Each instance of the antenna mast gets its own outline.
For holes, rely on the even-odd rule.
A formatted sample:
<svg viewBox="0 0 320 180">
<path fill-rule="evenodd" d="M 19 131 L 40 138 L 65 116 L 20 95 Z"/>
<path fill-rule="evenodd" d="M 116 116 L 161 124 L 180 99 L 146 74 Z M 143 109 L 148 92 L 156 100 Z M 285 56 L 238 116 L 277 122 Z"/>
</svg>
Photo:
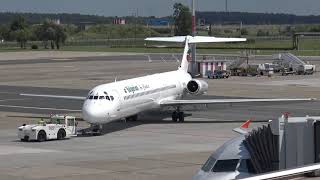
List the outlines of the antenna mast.
<svg viewBox="0 0 320 180">
<path fill-rule="evenodd" d="M 197 74 L 196 63 L 196 45 L 194 44 L 191 45 L 192 51 L 192 58 L 191 65 L 191 69 L 190 69 L 192 74 Z M 192 0 L 192 35 L 193 37 L 196 36 L 196 25 L 195 8 L 195 0 Z"/>
</svg>

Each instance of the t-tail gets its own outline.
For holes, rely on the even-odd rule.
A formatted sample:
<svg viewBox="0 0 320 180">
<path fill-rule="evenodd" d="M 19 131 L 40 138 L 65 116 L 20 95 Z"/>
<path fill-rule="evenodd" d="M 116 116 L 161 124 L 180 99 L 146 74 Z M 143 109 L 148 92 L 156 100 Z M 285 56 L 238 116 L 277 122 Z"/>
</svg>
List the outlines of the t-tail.
<svg viewBox="0 0 320 180">
<path fill-rule="evenodd" d="M 189 47 L 190 44 L 199 43 L 211 43 L 230 42 L 243 42 L 247 40 L 244 38 L 221 38 L 205 36 L 175 36 L 173 37 L 153 37 L 147 38 L 144 40 L 151 41 L 171 42 L 179 42 L 183 43 L 184 41 L 185 45 L 184 50 L 181 62 L 179 69 L 180 70 L 187 72 L 189 63 L 188 60 L 188 56 L 190 45 Z"/>
</svg>

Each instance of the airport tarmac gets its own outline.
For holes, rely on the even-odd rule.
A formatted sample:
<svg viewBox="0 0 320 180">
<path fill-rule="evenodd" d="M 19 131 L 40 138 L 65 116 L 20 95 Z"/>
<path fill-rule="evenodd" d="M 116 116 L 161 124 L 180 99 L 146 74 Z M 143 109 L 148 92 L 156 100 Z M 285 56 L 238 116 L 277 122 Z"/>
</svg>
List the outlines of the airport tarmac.
<svg viewBox="0 0 320 180">
<path fill-rule="evenodd" d="M 39 58 L 24 64 L 15 59 L 16 63 L 6 63 L 0 65 L 0 173 L 1 179 L 109 179 L 115 180 L 130 179 L 190 179 L 215 149 L 228 139 L 237 135 L 231 131 L 244 121 L 252 117 L 260 123 L 253 123 L 253 127 L 261 126 L 265 121 L 276 118 L 286 111 L 295 116 L 312 115 L 320 115 L 318 107 L 320 102 L 263 104 L 259 103 L 209 106 L 207 111 L 199 111 L 191 112 L 193 117 L 187 117 L 185 123 L 172 123 L 168 117 L 163 119 L 156 115 L 151 120 L 146 117 L 137 122 L 128 122 L 118 121 L 107 124 L 104 129 L 104 135 L 91 137 L 79 137 L 61 141 L 52 141 L 40 143 L 27 143 L 18 141 L 16 129 L 19 125 L 39 120 L 35 117 L 46 116 L 51 113 L 66 113 L 81 117 L 80 113 L 82 102 L 39 97 L 35 98 L 19 96 L 20 93 L 32 93 L 85 96 L 89 89 L 99 84 L 127 78 L 171 70 L 175 70 L 178 64 L 176 61 L 164 61 L 160 58 L 150 62 L 146 59 L 140 59 L 131 55 L 121 54 L 120 59 L 113 60 L 109 57 L 101 57 L 94 54 L 90 58 L 78 57 L 63 57 L 53 58 L 44 63 Z M 206 98 L 239 97 L 320 97 L 318 86 L 298 85 L 306 79 L 319 79 L 319 73 L 312 76 L 301 76 L 248 78 L 236 77 L 225 80 L 209 80 L 209 91 Z M 281 80 L 292 82 L 281 85 L 269 83 Z M 80 122 L 81 127 L 87 126 L 84 122 Z M 12 60 L 4 60 L 4 63 Z M 132 60 L 128 59 L 130 55 Z"/>
</svg>

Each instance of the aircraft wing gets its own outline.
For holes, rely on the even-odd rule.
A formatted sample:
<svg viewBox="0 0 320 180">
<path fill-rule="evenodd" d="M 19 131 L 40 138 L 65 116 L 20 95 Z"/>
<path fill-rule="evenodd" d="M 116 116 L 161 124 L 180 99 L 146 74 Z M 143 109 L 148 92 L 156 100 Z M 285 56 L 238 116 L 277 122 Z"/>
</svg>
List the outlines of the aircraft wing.
<svg viewBox="0 0 320 180">
<path fill-rule="evenodd" d="M 65 99 L 76 100 L 85 100 L 86 98 L 87 97 L 77 96 L 67 96 L 53 95 L 37 94 L 19 94 L 22 96 L 38 97 L 42 97 L 53 98 Z"/>
<path fill-rule="evenodd" d="M 317 99 L 309 98 L 302 98 L 300 99 L 213 99 L 195 100 L 164 100 L 160 102 L 160 105 L 163 106 L 172 106 L 191 105 L 195 105 L 200 104 L 198 105 L 205 104 L 215 104 L 234 103 L 239 103 L 258 102 L 279 102 L 302 101 L 312 101 Z"/>
</svg>

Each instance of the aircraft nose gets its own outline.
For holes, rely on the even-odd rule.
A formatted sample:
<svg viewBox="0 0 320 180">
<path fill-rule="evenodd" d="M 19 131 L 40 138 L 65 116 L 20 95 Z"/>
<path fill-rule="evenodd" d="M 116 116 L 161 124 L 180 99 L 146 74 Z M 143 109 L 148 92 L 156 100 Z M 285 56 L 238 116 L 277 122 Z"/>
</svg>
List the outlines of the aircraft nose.
<svg viewBox="0 0 320 180">
<path fill-rule="evenodd" d="M 82 110 L 83 118 L 86 121 L 90 123 L 100 123 L 104 122 L 108 120 L 108 113 L 107 111 L 103 109 L 103 107 L 98 105 L 87 103 L 86 102 L 83 106 Z"/>
</svg>

